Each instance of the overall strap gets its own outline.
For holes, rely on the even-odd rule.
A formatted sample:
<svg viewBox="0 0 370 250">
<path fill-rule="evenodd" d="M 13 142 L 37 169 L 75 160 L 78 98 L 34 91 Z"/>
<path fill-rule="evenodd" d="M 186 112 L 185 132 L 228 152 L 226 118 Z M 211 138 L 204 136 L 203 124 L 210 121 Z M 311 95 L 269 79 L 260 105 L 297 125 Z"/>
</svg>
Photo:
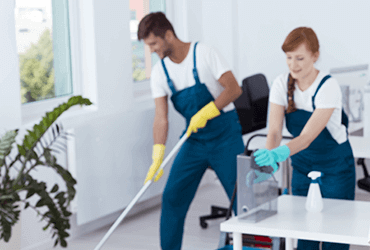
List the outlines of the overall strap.
<svg viewBox="0 0 370 250">
<path fill-rule="evenodd" d="M 194 46 L 193 60 L 194 62 L 193 74 L 195 81 L 196 84 L 201 84 L 197 70 L 196 65 L 196 49 L 198 42 L 196 42 Z"/>
<path fill-rule="evenodd" d="M 318 86 L 315 93 L 314 94 L 312 98 L 312 103 L 314 111 L 315 110 L 315 106 L 314 101 L 317 94 L 322 85 L 326 82 L 325 81 L 331 77 L 330 75 L 326 75 L 321 81 Z"/>
<path fill-rule="evenodd" d="M 172 92 L 172 94 L 175 94 L 177 92 L 174 86 L 172 81 L 169 76 L 168 72 L 163 59 L 161 61 L 164 71 L 166 75 L 168 85 Z"/>
</svg>

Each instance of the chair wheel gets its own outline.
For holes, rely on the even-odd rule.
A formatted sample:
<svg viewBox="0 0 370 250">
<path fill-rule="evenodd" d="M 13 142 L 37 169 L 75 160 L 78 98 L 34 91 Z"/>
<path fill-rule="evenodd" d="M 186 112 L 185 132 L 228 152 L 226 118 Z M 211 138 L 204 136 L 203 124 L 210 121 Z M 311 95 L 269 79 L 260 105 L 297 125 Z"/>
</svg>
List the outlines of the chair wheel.
<svg viewBox="0 0 370 250">
<path fill-rule="evenodd" d="M 206 229 L 208 226 L 208 224 L 204 221 L 200 221 L 200 226 L 204 229 Z"/>
</svg>

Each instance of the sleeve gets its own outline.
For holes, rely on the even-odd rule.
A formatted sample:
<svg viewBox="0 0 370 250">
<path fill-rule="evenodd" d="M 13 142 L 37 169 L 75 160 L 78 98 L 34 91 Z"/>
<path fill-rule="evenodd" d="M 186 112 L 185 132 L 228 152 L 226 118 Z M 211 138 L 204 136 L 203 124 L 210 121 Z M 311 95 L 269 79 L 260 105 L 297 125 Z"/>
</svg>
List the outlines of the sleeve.
<svg viewBox="0 0 370 250">
<path fill-rule="evenodd" d="M 217 80 L 226 72 L 231 70 L 230 66 L 227 63 L 225 59 L 215 48 L 209 47 L 208 50 L 208 54 L 206 58 L 207 62 L 208 65 L 212 73 L 212 74 L 215 78 Z"/>
<path fill-rule="evenodd" d="M 166 82 L 166 80 L 162 73 L 161 75 L 160 69 L 161 71 L 162 67 L 162 66 L 157 63 L 153 68 L 151 74 L 150 80 L 150 84 L 151 88 L 152 96 L 154 99 L 160 97 L 166 96 L 167 95 L 166 91 L 163 86 L 164 84 L 162 83 Z"/>
<path fill-rule="evenodd" d="M 315 107 L 323 109 L 328 108 L 341 108 L 342 106 L 342 95 L 340 87 L 338 83 L 335 78 L 330 78 L 322 85 L 315 98 Z"/>
<path fill-rule="evenodd" d="M 280 76 L 279 75 L 274 81 L 271 87 L 269 97 L 269 101 L 272 103 L 277 104 L 282 106 L 287 107 L 287 90 L 284 86 L 284 77 Z"/>
</svg>

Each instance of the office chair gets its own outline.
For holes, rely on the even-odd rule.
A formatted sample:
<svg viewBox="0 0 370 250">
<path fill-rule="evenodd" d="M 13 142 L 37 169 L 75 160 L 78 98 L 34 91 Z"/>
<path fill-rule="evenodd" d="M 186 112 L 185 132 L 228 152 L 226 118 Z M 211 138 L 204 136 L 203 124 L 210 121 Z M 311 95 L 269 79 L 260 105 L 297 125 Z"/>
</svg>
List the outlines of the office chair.
<svg viewBox="0 0 370 250">
<path fill-rule="evenodd" d="M 242 89 L 243 93 L 241 95 L 234 103 L 239 119 L 242 129 L 242 133 L 243 135 L 266 127 L 267 119 L 268 106 L 269 90 L 268 84 L 266 78 L 263 74 L 256 74 L 245 78 L 242 82 Z M 220 218 L 227 217 L 228 208 L 225 208 L 212 205 L 211 208 L 211 215 L 200 216 L 200 226 L 204 229 L 208 227 L 207 220 L 217 219 Z"/>
<path fill-rule="evenodd" d="M 359 188 L 364 190 L 370 192 L 370 177 L 367 170 L 365 163 L 365 159 L 364 158 L 360 158 L 357 160 L 357 164 L 362 166 L 364 174 L 364 178 L 357 181 L 357 184 Z"/>
</svg>

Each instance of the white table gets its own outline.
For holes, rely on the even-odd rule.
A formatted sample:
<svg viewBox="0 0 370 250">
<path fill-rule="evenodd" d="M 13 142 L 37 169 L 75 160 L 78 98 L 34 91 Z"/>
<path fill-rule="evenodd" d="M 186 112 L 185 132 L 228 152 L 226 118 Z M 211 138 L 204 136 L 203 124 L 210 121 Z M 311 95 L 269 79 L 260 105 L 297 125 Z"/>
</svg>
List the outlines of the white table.
<svg viewBox="0 0 370 250">
<path fill-rule="evenodd" d="M 220 224 L 221 231 L 233 233 L 234 250 L 242 250 L 242 234 L 248 234 L 261 235 L 273 237 L 282 237 L 286 238 L 286 249 L 293 250 L 293 238 L 311 240 L 370 246 L 369 242 L 370 210 L 370 203 L 362 201 L 354 201 L 331 199 L 324 199 L 324 209 L 319 213 L 310 213 L 305 210 L 305 204 L 306 198 L 297 196 L 287 195 L 278 196 L 278 213 L 257 223 L 253 223 L 234 217 Z"/>
</svg>

